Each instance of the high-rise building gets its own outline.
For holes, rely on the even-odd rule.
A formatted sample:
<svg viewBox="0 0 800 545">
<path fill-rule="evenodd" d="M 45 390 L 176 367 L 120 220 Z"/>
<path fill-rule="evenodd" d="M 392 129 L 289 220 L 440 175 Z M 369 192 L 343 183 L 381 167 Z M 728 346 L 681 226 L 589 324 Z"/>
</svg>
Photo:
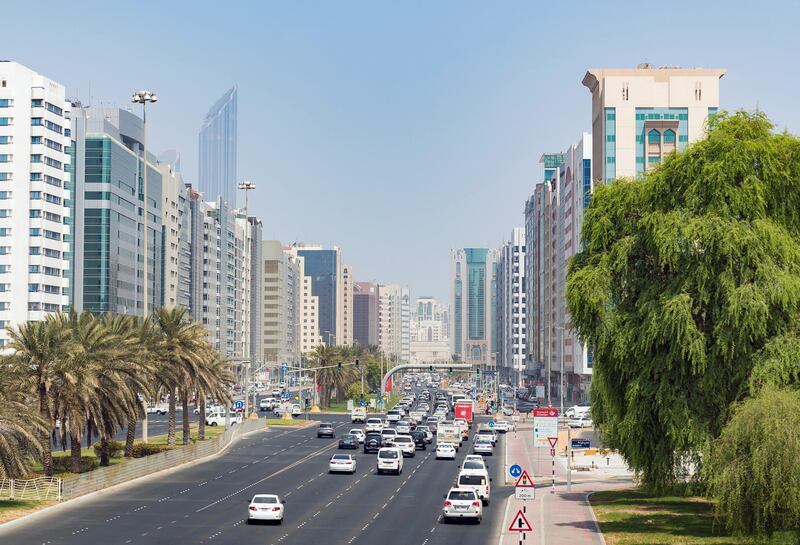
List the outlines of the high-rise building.
<svg viewBox="0 0 800 545">
<path fill-rule="evenodd" d="M 379 345 L 382 351 L 386 354 L 400 362 L 408 362 L 410 358 L 410 294 L 408 289 L 395 284 L 382 285 L 378 287 L 379 305 L 379 321 L 378 325 Z"/>
<path fill-rule="evenodd" d="M 637 177 L 661 162 L 664 157 L 675 150 L 684 150 L 688 144 L 704 137 L 706 121 L 719 108 L 719 81 L 727 71 L 723 69 L 683 68 L 669 67 L 657 68 L 649 64 L 643 64 L 634 69 L 589 69 L 583 79 L 583 84 L 592 92 L 593 179 L 605 181 L 620 177 Z"/>
<path fill-rule="evenodd" d="M 340 289 L 337 291 L 341 294 L 338 299 L 339 309 L 338 316 L 341 316 L 337 330 L 337 344 L 347 346 L 352 345 L 354 340 L 354 331 L 353 300 L 354 294 L 352 266 L 348 265 L 341 265 L 340 284 Z"/>
<path fill-rule="evenodd" d="M 527 327 L 526 307 L 527 305 L 525 267 L 526 248 L 525 239 L 525 230 L 521 227 L 514 227 L 510 239 L 501 246 L 499 252 L 497 295 L 498 352 L 497 366 L 501 382 L 513 384 L 519 387 L 523 386 L 524 380 Z"/>
<path fill-rule="evenodd" d="M 250 272 L 249 283 L 249 355 L 254 365 L 263 363 L 262 357 L 263 353 L 263 288 L 264 282 L 262 244 L 262 222 L 254 216 L 248 216 L 246 223 L 248 234 L 247 254 Z"/>
<path fill-rule="evenodd" d="M 411 336 L 410 347 L 410 362 L 415 364 L 436 363 L 445 363 L 450 361 L 449 324 L 449 313 L 447 305 L 441 303 L 431 296 L 418 297 L 415 304 L 412 308 L 410 332 Z"/>
<path fill-rule="evenodd" d="M 300 286 L 301 293 L 300 298 L 300 313 L 303 316 L 298 315 L 298 336 L 300 340 L 300 347 L 302 355 L 312 352 L 324 342 L 320 334 L 320 329 L 319 320 L 320 314 L 319 310 L 320 306 L 318 296 L 314 294 L 314 290 L 312 277 L 306 275 L 305 258 L 301 255 L 297 255 L 290 247 L 290 252 L 298 261 L 301 285 Z"/>
<path fill-rule="evenodd" d="M 331 346 L 344 341 L 341 322 L 340 311 L 343 307 L 343 290 L 341 256 L 339 248 L 335 246 L 331 250 L 324 249 L 321 245 L 296 243 L 291 246 L 292 253 L 297 256 L 302 257 L 304 261 L 304 274 L 310 279 L 312 290 L 312 295 L 317 298 L 318 312 L 317 322 L 319 327 L 317 334 L 324 344 Z"/>
<path fill-rule="evenodd" d="M 267 368 L 276 369 L 284 362 L 292 366 L 299 365 L 300 339 L 297 335 L 301 310 L 301 278 L 300 259 L 287 253 L 279 240 L 264 240 L 262 244 L 263 274 L 263 305 L 262 309 L 263 321 L 263 349 L 261 358 Z"/>
<path fill-rule="evenodd" d="M 210 202 L 220 196 L 231 207 L 236 207 L 237 183 L 237 111 L 238 93 L 237 86 L 234 85 L 219 98 L 209 111 L 202 124 L 199 135 L 199 178 L 198 189 Z"/>
<path fill-rule="evenodd" d="M 379 304 L 378 287 L 376 284 L 368 282 L 355 282 L 353 286 L 353 342 L 365 346 L 377 346 L 379 342 L 378 326 L 379 320 Z"/>
<path fill-rule="evenodd" d="M 74 157 L 75 194 L 73 198 L 75 236 L 73 258 L 75 283 L 72 302 L 76 310 L 143 315 L 145 271 L 147 266 L 147 308 L 150 312 L 165 304 L 164 295 L 177 302 L 179 290 L 178 279 L 180 264 L 171 259 L 164 263 L 164 236 L 179 249 L 170 248 L 168 255 L 176 260 L 180 258 L 180 239 L 189 235 L 180 231 L 182 220 L 181 211 L 173 208 L 178 206 L 182 192 L 168 165 L 159 163 L 154 155 L 148 152 L 146 199 L 147 234 L 145 245 L 144 217 L 145 189 L 143 185 L 143 119 L 128 111 L 110 107 L 80 107 L 77 103 L 72 113 L 72 146 Z M 162 224 L 166 213 L 169 229 L 164 233 Z M 168 275 L 165 293 L 164 273 Z"/>
<path fill-rule="evenodd" d="M 179 168 L 179 155 L 175 152 L 168 152 L 159 156 L 158 168 L 161 174 L 162 184 L 162 238 L 161 245 L 163 249 L 161 276 L 162 293 L 161 297 L 162 305 L 169 308 L 180 307 L 189 308 L 190 276 L 190 244 L 191 240 L 188 192 Z"/>
<path fill-rule="evenodd" d="M 0 61 L 0 328 L 0 346 L 6 345 L 8 337 L 5 327 L 31 320 L 42 320 L 46 314 L 61 310 L 69 304 L 70 282 L 70 204 L 72 183 L 70 177 L 70 105 L 66 100 L 63 86 L 16 62 Z"/>
<path fill-rule="evenodd" d="M 485 248 L 464 248 L 451 251 L 451 329 L 450 340 L 453 354 L 459 357 L 466 363 L 470 363 L 484 370 L 494 366 L 495 355 L 492 349 L 493 344 L 492 333 L 495 328 L 493 303 L 496 299 L 496 272 L 497 250 Z"/>
</svg>

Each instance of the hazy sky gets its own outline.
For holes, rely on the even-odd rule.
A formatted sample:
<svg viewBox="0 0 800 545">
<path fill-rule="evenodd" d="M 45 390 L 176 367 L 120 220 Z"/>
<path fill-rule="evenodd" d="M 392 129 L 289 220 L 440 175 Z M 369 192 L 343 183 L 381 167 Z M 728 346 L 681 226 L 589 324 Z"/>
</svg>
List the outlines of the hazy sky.
<svg viewBox="0 0 800 545">
<path fill-rule="evenodd" d="M 523 225 L 522 205 L 540 177 L 540 153 L 561 150 L 590 128 L 590 95 L 580 82 L 588 67 L 634 67 L 637 63 L 728 68 L 721 84 L 722 106 L 729 109 L 760 107 L 780 126 L 797 133 L 800 122 L 798 67 L 800 2 L 584 2 L 316 1 L 191 1 L 83 2 L 3 0 L 0 57 L 18 61 L 68 86 L 69 93 L 86 103 L 128 106 L 133 89 L 156 89 L 160 99 L 148 115 L 152 150 L 179 149 L 185 179 L 194 182 L 197 171 L 197 131 L 209 107 L 234 82 L 239 86 L 239 176 L 258 184 L 250 199 L 251 210 L 263 219 L 265 238 L 339 245 L 358 279 L 409 285 L 413 296 L 429 294 L 448 299 L 449 248 L 498 245 L 516 224 Z"/>
</svg>

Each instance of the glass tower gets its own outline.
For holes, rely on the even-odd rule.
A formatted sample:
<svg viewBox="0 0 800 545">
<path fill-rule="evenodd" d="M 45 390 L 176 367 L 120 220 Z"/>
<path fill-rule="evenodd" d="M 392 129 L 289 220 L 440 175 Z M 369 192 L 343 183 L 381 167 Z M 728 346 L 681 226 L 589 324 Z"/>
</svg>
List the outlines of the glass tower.
<svg viewBox="0 0 800 545">
<path fill-rule="evenodd" d="M 212 106 L 202 124 L 199 135 L 199 179 L 198 188 L 206 201 L 213 201 L 219 196 L 232 207 L 236 207 L 237 177 L 236 171 L 237 153 L 237 109 L 238 93 L 237 86 L 233 86 Z"/>
</svg>

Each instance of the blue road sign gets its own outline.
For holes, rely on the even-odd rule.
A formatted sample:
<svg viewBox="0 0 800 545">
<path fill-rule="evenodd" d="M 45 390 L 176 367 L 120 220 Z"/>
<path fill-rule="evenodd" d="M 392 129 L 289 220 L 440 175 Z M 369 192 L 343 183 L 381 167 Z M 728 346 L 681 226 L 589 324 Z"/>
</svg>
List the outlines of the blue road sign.
<svg viewBox="0 0 800 545">
<path fill-rule="evenodd" d="M 242 400 L 236 400 L 234 403 L 235 410 L 236 409 L 243 409 L 244 407 L 244 401 Z"/>
<path fill-rule="evenodd" d="M 495 424 L 494 420 L 491 420 L 488 422 L 488 426 L 491 428 L 493 428 Z"/>
<path fill-rule="evenodd" d="M 366 401 L 362 399 L 361 401 L 360 399 L 360 405 L 361 407 L 365 407 L 366 405 Z"/>
<path fill-rule="evenodd" d="M 590 440 L 588 439 L 571 439 L 571 446 L 573 449 L 578 448 L 590 448 Z"/>
<path fill-rule="evenodd" d="M 516 478 L 520 477 L 522 473 L 522 467 L 517 464 L 513 464 L 509 469 L 509 473 L 511 477 Z"/>
</svg>

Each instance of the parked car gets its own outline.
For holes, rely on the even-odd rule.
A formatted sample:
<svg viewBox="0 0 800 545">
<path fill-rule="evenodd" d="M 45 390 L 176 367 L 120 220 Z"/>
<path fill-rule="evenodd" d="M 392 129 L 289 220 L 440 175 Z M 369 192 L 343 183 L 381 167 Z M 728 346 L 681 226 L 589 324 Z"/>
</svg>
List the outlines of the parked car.
<svg viewBox="0 0 800 545">
<path fill-rule="evenodd" d="M 573 418 L 569 419 L 568 424 L 570 428 L 589 428 L 593 427 L 593 423 L 591 418 L 587 416 L 581 416 L 583 417 Z"/>
</svg>

